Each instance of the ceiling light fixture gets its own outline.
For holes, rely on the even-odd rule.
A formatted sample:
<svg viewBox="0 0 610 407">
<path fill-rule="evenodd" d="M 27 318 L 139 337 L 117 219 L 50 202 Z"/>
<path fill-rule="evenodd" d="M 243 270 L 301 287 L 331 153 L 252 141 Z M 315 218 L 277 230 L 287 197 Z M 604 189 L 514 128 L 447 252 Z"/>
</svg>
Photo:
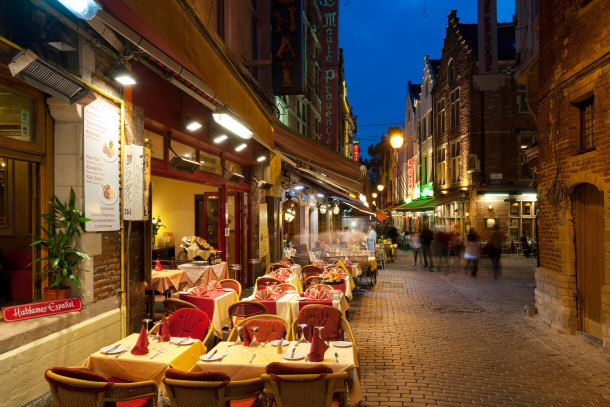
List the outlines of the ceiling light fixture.
<svg viewBox="0 0 610 407">
<path fill-rule="evenodd" d="M 216 144 L 222 143 L 224 141 L 228 139 L 228 136 L 226 135 L 219 135 L 213 139 L 213 142 Z"/>
<path fill-rule="evenodd" d="M 124 66 L 120 66 L 114 71 L 113 75 L 114 79 L 118 82 L 125 86 L 135 85 L 136 83 L 135 79 L 130 71 Z"/>
<path fill-rule="evenodd" d="M 302 185 L 298 185 L 294 186 L 294 189 L 297 190 L 303 190 L 304 188 L 304 186 Z"/>
<path fill-rule="evenodd" d="M 238 136 L 243 139 L 249 139 L 253 137 L 253 132 L 244 125 L 230 114 L 225 112 L 219 113 L 213 113 L 213 118 L 217 123 Z"/>
<path fill-rule="evenodd" d="M 192 132 L 197 130 L 201 128 L 202 126 L 202 124 L 196 120 L 191 118 L 187 118 L 186 121 L 185 126 L 187 130 Z"/>
<path fill-rule="evenodd" d="M 101 7 L 96 1 L 92 0 L 59 0 L 60 3 L 76 16 L 81 19 L 90 20 L 96 15 L 97 11 L 101 9 Z"/>
<path fill-rule="evenodd" d="M 256 160 L 258 162 L 262 162 L 266 160 L 266 156 L 262 154 L 258 156 Z"/>
<path fill-rule="evenodd" d="M 236 147 L 235 146 L 235 151 L 238 152 L 242 151 L 243 150 L 247 147 L 247 144 L 245 143 L 241 143 L 241 144 Z"/>
<path fill-rule="evenodd" d="M 319 198 L 323 198 L 326 196 L 324 194 L 318 193 L 317 196 Z"/>
</svg>

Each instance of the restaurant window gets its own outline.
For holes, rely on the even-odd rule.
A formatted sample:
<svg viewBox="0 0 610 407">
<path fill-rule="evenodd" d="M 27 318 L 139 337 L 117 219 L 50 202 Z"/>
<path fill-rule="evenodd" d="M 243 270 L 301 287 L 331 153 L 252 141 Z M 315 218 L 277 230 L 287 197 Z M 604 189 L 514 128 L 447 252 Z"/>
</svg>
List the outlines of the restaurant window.
<svg viewBox="0 0 610 407">
<path fill-rule="evenodd" d="M 445 158 L 446 152 L 446 148 L 440 148 L 436 153 L 436 177 L 437 185 L 445 185 L 446 181 L 445 177 L 446 167 Z"/>
<path fill-rule="evenodd" d="M 518 83 L 517 94 L 517 101 L 518 109 L 519 113 L 529 113 L 529 109 L 528 109 L 526 97 L 527 97 L 527 90 L 525 85 L 519 84 Z"/>
<path fill-rule="evenodd" d="M 171 145 L 174 151 L 181 157 L 191 160 L 195 160 L 196 158 L 196 150 L 195 148 L 185 144 L 174 141 L 172 141 Z"/>
<path fill-rule="evenodd" d="M 450 93 L 450 108 L 451 112 L 450 121 L 450 127 L 453 128 L 457 127 L 459 123 L 460 105 L 460 92 L 459 88 Z"/>
<path fill-rule="evenodd" d="M 164 136 L 145 130 L 144 134 L 145 138 L 145 142 L 147 142 L 151 149 L 151 157 L 159 159 L 164 161 L 165 145 L 165 141 Z"/>
<path fill-rule="evenodd" d="M 424 116 L 421 120 L 421 124 L 420 129 L 422 140 L 426 140 L 427 136 L 426 125 L 426 116 Z"/>
<path fill-rule="evenodd" d="M 461 156 L 460 141 L 452 144 L 450 149 L 451 155 L 452 177 L 452 183 L 456 183 L 461 181 Z"/>
<path fill-rule="evenodd" d="M 580 149 L 584 151 L 589 150 L 594 148 L 594 98 L 592 97 L 584 101 L 579 104 L 580 114 Z"/>
<path fill-rule="evenodd" d="M 436 119 L 435 124 L 437 137 L 445 133 L 445 103 L 444 99 L 437 103 Z"/>
<path fill-rule="evenodd" d="M 450 85 L 452 85 L 455 80 L 455 65 L 453 59 L 452 59 L 448 62 L 447 73 L 447 83 Z"/>
<path fill-rule="evenodd" d="M 509 234 L 511 239 L 519 239 L 522 235 L 526 235 L 530 239 L 535 239 L 534 232 L 535 202 L 531 201 L 520 201 L 510 203 L 509 214 Z"/>
<path fill-rule="evenodd" d="M 18 141 L 34 143 L 38 141 L 36 139 L 35 118 L 35 99 L 0 85 L 0 137 L 13 139 Z"/>
</svg>

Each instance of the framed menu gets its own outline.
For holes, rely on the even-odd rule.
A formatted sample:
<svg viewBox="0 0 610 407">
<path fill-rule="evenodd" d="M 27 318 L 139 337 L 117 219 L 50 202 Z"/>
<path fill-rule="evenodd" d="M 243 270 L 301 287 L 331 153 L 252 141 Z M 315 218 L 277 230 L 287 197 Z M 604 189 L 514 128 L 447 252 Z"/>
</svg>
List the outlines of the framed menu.
<svg viewBox="0 0 610 407">
<path fill-rule="evenodd" d="M 120 113 L 117 107 L 107 102 L 98 99 L 84 108 L 84 190 L 85 216 L 92 221 L 85 224 L 86 231 L 114 231 L 120 229 L 119 171 L 120 139 Z"/>
</svg>

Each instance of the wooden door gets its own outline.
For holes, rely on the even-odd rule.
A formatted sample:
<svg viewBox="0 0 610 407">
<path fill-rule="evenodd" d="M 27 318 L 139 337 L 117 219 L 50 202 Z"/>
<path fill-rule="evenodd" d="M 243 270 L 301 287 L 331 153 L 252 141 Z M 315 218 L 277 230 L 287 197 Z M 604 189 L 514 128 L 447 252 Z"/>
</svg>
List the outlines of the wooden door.
<svg viewBox="0 0 610 407">
<path fill-rule="evenodd" d="M 601 317 L 601 288 L 604 283 L 604 214 L 603 193 L 591 184 L 583 184 L 576 187 L 574 194 L 574 209 L 577 281 L 578 295 L 578 313 L 580 329 L 585 332 L 598 338 L 602 338 Z"/>
</svg>

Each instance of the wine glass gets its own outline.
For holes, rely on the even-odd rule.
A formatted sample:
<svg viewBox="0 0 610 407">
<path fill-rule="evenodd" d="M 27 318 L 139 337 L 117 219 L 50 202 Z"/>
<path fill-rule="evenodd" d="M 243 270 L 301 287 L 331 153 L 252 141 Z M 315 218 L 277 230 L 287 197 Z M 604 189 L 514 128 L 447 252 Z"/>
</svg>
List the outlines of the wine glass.
<svg viewBox="0 0 610 407">
<path fill-rule="evenodd" d="M 301 343 L 307 343 L 307 341 L 305 337 L 304 330 L 307 326 L 307 324 L 301 323 L 297 325 L 300 329 L 301 334 L 300 338 L 299 338 L 296 346 L 297 346 Z"/>
<path fill-rule="evenodd" d="M 236 327 L 237 333 L 237 339 L 234 343 L 233 345 L 242 345 L 243 343 L 243 341 L 241 337 L 241 333 L 243 328 L 242 326 L 238 326 Z"/>
<path fill-rule="evenodd" d="M 321 332 L 323 328 L 324 330 L 324 326 L 315 326 L 314 328 L 318 330 L 318 337 L 319 335 L 320 339 L 322 339 Z M 325 340 L 324 342 L 328 345 L 328 344 Z"/>
<path fill-rule="evenodd" d="M 153 321 L 152 320 L 151 318 L 146 318 L 142 320 L 146 325 L 146 331 L 148 336 L 150 337 L 151 335 L 149 331 L 149 323 Z"/>
<path fill-rule="evenodd" d="M 252 338 L 250 342 L 249 347 L 259 347 L 260 345 L 257 339 L 256 338 L 256 331 L 258 330 L 258 326 L 252 326 L 251 329 L 253 331 Z"/>
</svg>

